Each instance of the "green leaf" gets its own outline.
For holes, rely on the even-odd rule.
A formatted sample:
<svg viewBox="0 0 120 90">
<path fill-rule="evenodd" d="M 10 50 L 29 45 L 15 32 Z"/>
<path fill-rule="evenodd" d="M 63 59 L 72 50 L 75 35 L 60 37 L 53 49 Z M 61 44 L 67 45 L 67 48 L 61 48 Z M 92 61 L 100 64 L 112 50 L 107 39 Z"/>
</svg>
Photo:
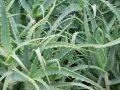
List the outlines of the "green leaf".
<svg viewBox="0 0 120 90">
<path fill-rule="evenodd" d="M 109 10 L 113 10 L 112 11 L 117 17 L 120 22 L 120 13 L 119 9 L 118 9 L 114 6 L 112 4 L 111 5 L 109 1 L 103 0 L 99 0 L 101 1 L 105 4 L 111 9 Z"/>
<path fill-rule="evenodd" d="M 20 75 L 25 78 L 30 82 L 33 84 L 36 89 L 36 90 L 40 90 L 39 87 L 34 80 L 22 72 L 15 68 L 13 68 L 14 71 Z"/>
<path fill-rule="evenodd" d="M 68 6 L 57 19 L 54 23 L 52 27 L 51 26 L 51 30 L 47 33 L 50 35 L 51 34 L 53 30 L 57 29 L 57 28 L 62 20 L 69 14 L 76 11 L 81 11 L 83 9 L 77 4 L 72 4 Z"/>
<path fill-rule="evenodd" d="M 50 82 L 49 78 L 45 69 L 46 63 L 46 62 L 43 57 L 42 55 L 41 57 L 40 49 L 39 48 L 35 50 L 35 52 L 37 55 L 38 59 L 40 62 L 41 66 L 43 69 L 49 83 L 50 83 Z"/>
<path fill-rule="evenodd" d="M 0 0 L 1 10 L 1 15 L 2 13 L 1 20 L 1 25 L 2 23 L 1 28 L 1 43 L 3 47 L 3 49 L 4 49 L 6 53 L 11 54 L 12 52 L 11 38 L 10 35 L 9 26 L 7 16 L 5 5 L 3 0 Z"/>
<path fill-rule="evenodd" d="M 94 89 L 86 85 L 81 83 L 71 82 L 66 82 L 62 83 L 59 83 L 55 84 L 55 87 L 63 87 L 76 86 L 83 87 L 84 89 L 93 90 L 94 90 Z"/>
<path fill-rule="evenodd" d="M 29 5 L 26 0 L 19 0 L 23 8 L 30 14 L 32 14 L 32 11 Z"/>
<path fill-rule="evenodd" d="M 32 36 L 32 35 L 37 27 L 41 25 L 41 24 L 45 24 L 50 16 L 55 7 L 56 1 L 57 0 L 55 0 L 52 7 L 48 13 L 44 18 L 40 20 L 30 28 L 30 32 L 29 30 L 27 37 L 26 35 L 27 40 L 30 40 Z"/>
<path fill-rule="evenodd" d="M 13 17 L 11 17 L 10 20 L 10 22 L 12 30 L 15 40 L 15 41 L 18 45 L 20 42 L 19 34 L 16 23 Z"/>
<path fill-rule="evenodd" d="M 93 85 L 94 85 L 101 90 L 104 90 L 102 87 L 93 81 L 85 77 L 84 76 L 70 70 L 66 68 L 62 67 L 61 68 L 59 71 L 58 67 L 46 67 L 46 71 L 48 75 L 58 74 L 61 75 L 61 74 L 65 76 L 70 76 L 77 79 L 78 80 L 84 81 Z M 43 69 L 40 69 L 38 70 L 37 71 L 34 75 L 34 78 L 38 79 L 36 78 L 41 78 L 45 76 L 45 74 L 40 74 L 44 72 Z"/>
</svg>

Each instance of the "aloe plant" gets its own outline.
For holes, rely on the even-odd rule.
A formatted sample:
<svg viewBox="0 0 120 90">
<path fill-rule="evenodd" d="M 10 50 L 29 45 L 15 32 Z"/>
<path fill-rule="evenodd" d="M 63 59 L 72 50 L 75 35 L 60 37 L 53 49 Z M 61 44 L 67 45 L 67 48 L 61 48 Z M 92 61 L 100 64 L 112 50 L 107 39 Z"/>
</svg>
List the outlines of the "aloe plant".
<svg viewBox="0 0 120 90">
<path fill-rule="evenodd" d="M 0 90 L 120 90 L 120 78 L 119 80 L 120 73 L 120 63 L 119 58 L 120 50 L 119 52 L 120 34 L 120 29 L 119 25 L 120 19 L 120 6 L 119 8 L 120 0 L 58 0 L 0 0 Z"/>
</svg>

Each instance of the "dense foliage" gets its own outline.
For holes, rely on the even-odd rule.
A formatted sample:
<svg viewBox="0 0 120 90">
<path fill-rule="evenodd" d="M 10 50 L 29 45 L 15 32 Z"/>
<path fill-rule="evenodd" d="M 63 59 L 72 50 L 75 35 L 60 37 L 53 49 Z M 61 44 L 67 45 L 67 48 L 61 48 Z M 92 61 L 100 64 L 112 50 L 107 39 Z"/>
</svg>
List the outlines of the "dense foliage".
<svg viewBox="0 0 120 90">
<path fill-rule="evenodd" d="M 120 0 L 0 0 L 0 82 L 0 90 L 87 90 L 120 90 L 120 49 L 119 45 L 120 41 Z"/>
</svg>

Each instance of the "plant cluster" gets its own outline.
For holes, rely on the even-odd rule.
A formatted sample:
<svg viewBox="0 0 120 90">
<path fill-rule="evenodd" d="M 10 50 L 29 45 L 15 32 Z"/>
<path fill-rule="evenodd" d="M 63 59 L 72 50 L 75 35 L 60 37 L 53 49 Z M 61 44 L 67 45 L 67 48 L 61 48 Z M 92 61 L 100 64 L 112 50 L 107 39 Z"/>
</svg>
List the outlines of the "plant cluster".
<svg viewBox="0 0 120 90">
<path fill-rule="evenodd" d="M 120 41 L 120 1 L 118 0 L 0 0 L 0 90 L 120 90 L 120 49 L 119 45 Z"/>
</svg>

